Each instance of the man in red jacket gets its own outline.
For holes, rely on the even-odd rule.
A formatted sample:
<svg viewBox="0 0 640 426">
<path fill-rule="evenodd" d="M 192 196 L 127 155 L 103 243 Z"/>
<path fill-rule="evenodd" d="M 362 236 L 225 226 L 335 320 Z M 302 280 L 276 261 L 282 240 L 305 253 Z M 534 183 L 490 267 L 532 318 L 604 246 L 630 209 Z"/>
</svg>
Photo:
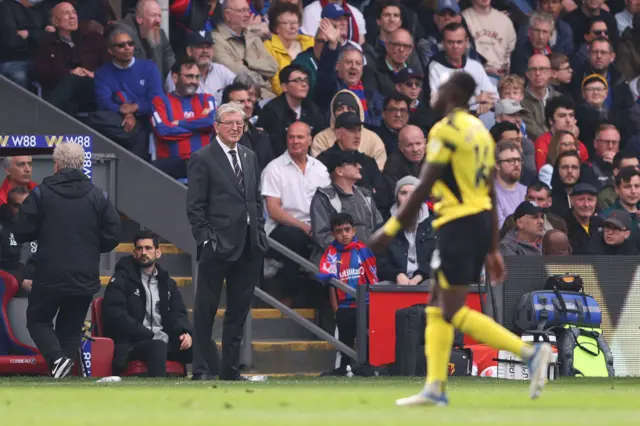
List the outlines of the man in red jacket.
<svg viewBox="0 0 640 426">
<path fill-rule="evenodd" d="M 543 134 L 534 142 L 536 169 L 539 171 L 541 167 L 547 163 L 547 158 L 551 139 L 554 132 L 562 130 L 569 131 L 578 137 L 579 131 L 576 123 L 575 114 L 575 104 L 571 98 L 567 96 L 559 96 L 548 101 L 545 108 L 545 116 L 551 130 Z M 578 141 L 579 147 L 580 160 L 583 162 L 587 161 L 589 157 L 587 149 L 582 142 Z"/>
<path fill-rule="evenodd" d="M 11 189 L 18 186 L 26 187 L 29 191 L 33 190 L 37 185 L 35 182 L 31 181 L 32 173 L 32 156 L 16 156 L 14 157 L 5 157 L 4 162 L 5 170 L 7 175 L 0 187 L 0 205 L 8 203 L 8 194 Z"/>
<path fill-rule="evenodd" d="M 47 33 L 40 42 L 34 61 L 34 74 L 37 80 L 42 87 L 45 99 L 50 103 L 70 114 L 74 114 L 81 110 L 87 112 L 95 110 L 95 105 L 93 81 L 94 71 L 109 60 L 105 39 L 100 34 L 92 32 L 82 34 L 78 29 L 78 16 L 76 10 L 70 3 L 62 2 L 53 7 L 51 22 L 56 32 Z"/>
</svg>

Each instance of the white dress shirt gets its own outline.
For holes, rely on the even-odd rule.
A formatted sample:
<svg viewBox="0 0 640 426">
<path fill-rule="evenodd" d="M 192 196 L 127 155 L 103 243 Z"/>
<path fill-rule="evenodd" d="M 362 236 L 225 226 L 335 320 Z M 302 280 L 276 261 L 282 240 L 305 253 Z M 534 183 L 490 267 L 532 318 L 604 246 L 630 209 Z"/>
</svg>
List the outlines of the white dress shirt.
<svg viewBox="0 0 640 426">
<path fill-rule="evenodd" d="M 307 155 L 307 161 L 304 174 L 292 159 L 286 150 L 282 155 L 270 162 L 264 170 L 261 179 L 262 197 L 268 196 L 281 199 L 282 208 L 295 219 L 310 225 L 310 205 L 317 188 L 329 186 L 331 182 L 327 169 L 319 160 Z M 268 216 L 264 230 L 268 235 L 279 224 Z"/>
</svg>

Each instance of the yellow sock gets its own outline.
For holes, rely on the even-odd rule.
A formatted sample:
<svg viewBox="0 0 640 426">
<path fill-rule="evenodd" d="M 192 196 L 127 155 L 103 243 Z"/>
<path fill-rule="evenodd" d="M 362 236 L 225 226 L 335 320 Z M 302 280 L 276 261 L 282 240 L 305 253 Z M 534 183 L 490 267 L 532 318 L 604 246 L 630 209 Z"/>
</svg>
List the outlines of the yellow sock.
<svg viewBox="0 0 640 426">
<path fill-rule="evenodd" d="M 534 349 L 530 345 L 524 342 L 517 336 L 499 324 L 489 317 L 477 311 L 472 310 L 466 306 L 458 311 L 453 317 L 451 322 L 457 329 L 479 341 L 483 342 L 496 349 L 506 350 L 527 360 L 531 355 Z"/>
<path fill-rule="evenodd" d="M 425 343 L 425 349 L 427 361 L 427 384 L 438 381 L 443 385 L 446 383 L 448 376 L 448 365 L 454 338 L 454 327 L 449 323 L 445 321 L 442 314 L 442 310 L 438 307 L 430 306 L 426 308 L 426 314 L 427 318 L 426 322 Z"/>
</svg>

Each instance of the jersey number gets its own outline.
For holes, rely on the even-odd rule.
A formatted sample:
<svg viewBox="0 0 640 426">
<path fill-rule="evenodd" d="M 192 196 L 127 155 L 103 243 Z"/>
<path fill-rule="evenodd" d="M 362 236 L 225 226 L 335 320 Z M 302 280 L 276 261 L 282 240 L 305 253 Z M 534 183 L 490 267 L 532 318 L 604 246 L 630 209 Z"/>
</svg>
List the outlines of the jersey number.
<svg viewBox="0 0 640 426">
<path fill-rule="evenodd" d="M 475 156 L 475 167 L 476 171 L 475 176 L 475 186 L 479 187 L 481 183 L 488 185 L 489 177 L 489 172 L 487 169 L 487 164 L 488 146 L 485 146 L 482 150 L 477 144 L 474 148 Z"/>
</svg>

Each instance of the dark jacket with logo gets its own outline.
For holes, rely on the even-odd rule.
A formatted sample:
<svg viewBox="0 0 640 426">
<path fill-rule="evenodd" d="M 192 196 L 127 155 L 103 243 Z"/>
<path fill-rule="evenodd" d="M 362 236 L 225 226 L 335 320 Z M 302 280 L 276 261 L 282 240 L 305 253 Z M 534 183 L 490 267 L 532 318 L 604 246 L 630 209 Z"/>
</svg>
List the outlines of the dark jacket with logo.
<svg viewBox="0 0 640 426">
<path fill-rule="evenodd" d="M 146 295 L 141 278 L 141 269 L 131 255 L 119 260 L 115 267 L 115 271 L 106 289 L 102 307 L 103 322 L 105 335 L 113 339 L 116 344 L 131 344 L 142 341 L 153 339 L 154 333 L 143 325 L 147 304 Z M 176 283 L 163 268 L 156 264 L 159 296 L 158 307 L 162 320 L 163 331 L 168 335 L 170 341 L 177 341 L 180 335 L 191 332 L 191 326 L 188 319 L 186 308 Z"/>
<path fill-rule="evenodd" d="M 34 289 L 40 286 L 65 294 L 76 295 L 93 295 L 100 289 L 99 272 L 100 254 L 110 252 L 119 242 L 121 228 L 119 215 L 102 190 L 94 186 L 80 169 L 61 169 L 55 175 L 45 178 L 39 186 L 34 189 L 21 206 L 14 229 L 14 235 L 18 243 L 38 240 L 38 249 L 35 259 Z"/>
</svg>

